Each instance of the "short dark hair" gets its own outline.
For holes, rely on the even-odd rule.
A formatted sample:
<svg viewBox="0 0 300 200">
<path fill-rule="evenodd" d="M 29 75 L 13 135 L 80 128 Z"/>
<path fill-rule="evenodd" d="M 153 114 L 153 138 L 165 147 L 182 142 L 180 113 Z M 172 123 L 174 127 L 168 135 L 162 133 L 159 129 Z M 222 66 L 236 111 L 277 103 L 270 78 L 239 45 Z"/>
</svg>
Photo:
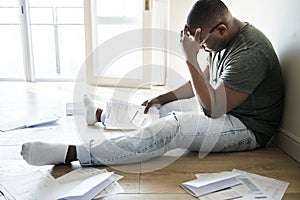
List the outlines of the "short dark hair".
<svg viewBox="0 0 300 200">
<path fill-rule="evenodd" d="M 215 24 L 220 23 L 220 22 L 228 13 L 229 12 L 227 6 L 220 0 L 198 0 L 194 5 L 191 10 L 187 18 L 187 25 L 189 29 L 195 31 L 197 28 L 201 27 L 202 29 L 209 28 L 211 27 L 209 26 L 215 26 Z"/>
</svg>

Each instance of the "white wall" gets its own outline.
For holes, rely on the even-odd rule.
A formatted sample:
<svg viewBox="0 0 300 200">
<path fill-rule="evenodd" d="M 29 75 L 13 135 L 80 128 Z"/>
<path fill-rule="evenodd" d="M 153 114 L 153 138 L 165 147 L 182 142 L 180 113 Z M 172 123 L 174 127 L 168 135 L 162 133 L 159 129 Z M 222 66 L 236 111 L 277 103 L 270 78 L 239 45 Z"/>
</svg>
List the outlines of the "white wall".
<svg viewBox="0 0 300 200">
<path fill-rule="evenodd" d="M 186 23 L 186 19 L 189 12 L 191 8 L 195 1 L 196 0 L 170 0 L 170 11 L 169 26 L 170 30 L 177 32 L 178 32 L 178 46 L 180 43 L 179 44 L 180 37 L 179 39 L 180 32 L 184 27 Z M 167 86 L 171 88 L 175 88 L 178 87 L 183 84 L 188 80 L 190 79 L 190 77 L 188 69 L 185 63 L 185 60 L 177 56 L 173 55 L 169 55 L 169 56 L 166 81 Z"/>
<path fill-rule="evenodd" d="M 277 143 L 282 149 L 286 151 L 297 160 L 300 161 L 300 76 L 300 20 L 300 12 L 298 11 L 300 7 L 300 0 L 223 0 L 234 16 L 243 21 L 248 22 L 260 29 L 271 41 L 276 51 L 281 62 L 285 80 L 286 94 L 286 100 L 282 125 L 280 133 L 278 135 Z M 171 0 L 170 11 L 170 29 L 176 31 L 180 31 L 185 23 L 186 17 L 195 0 Z M 171 58 L 169 62 L 171 70 L 169 71 L 175 71 L 181 74 L 188 79 L 189 75 L 184 63 L 184 61 L 177 58 Z M 168 74 L 167 84 L 168 84 L 172 87 L 176 85 L 176 80 L 171 79 L 171 74 Z"/>
</svg>

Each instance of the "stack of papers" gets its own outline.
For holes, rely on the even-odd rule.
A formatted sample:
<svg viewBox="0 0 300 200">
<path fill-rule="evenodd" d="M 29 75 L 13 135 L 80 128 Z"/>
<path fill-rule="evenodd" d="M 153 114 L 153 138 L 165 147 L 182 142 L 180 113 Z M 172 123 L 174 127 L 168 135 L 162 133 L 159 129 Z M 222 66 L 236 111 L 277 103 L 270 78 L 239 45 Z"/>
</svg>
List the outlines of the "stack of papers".
<svg viewBox="0 0 300 200">
<path fill-rule="evenodd" d="M 180 184 L 182 188 L 192 195 L 202 200 L 211 200 L 234 199 L 249 200 L 254 199 L 277 200 L 281 200 L 289 184 L 289 183 L 282 181 L 246 172 L 234 169 L 230 172 L 225 172 L 205 174 L 196 174 L 197 179 Z"/>
</svg>

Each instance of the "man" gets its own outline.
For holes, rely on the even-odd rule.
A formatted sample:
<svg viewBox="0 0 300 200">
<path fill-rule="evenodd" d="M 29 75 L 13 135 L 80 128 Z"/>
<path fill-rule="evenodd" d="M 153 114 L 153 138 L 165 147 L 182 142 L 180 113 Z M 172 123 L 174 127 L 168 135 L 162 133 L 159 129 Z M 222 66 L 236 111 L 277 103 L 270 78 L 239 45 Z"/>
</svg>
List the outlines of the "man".
<svg viewBox="0 0 300 200">
<path fill-rule="evenodd" d="M 186 61 L 192 80 L 177 89 L 159 96 L 143 103 L 146 114 L 151 106 L 155 106 L 160 109 L 161 118 L 150 125 L 135 132 L 133 137 L 125 136 L 118 138 L 104 141 L 100 143 L 92 141 L 87 145 L 72 146 L 62 145 L 52 145 L 44 143 L 25 143 L 22 148 L 22 155 L 27 162 L 34 165 L 53 164 L 72 161 L 78 159 L 82 165 L 113 164 L 124 164 L 144 161 L 162 155 L 169 150 L 176 148 L 180 148 L 208 152 L 222 152 L 251 150 L 265 145 L 273 135 L 280 122 L 283 102 L 283 90 L 281 70 L 278 59 L 270 42 L 261 32 L 251 25 L 240 21 L 233 16 L 223 2 L 219 0 L 200 0 L 195 3 L 188 16 L 186 25 L 181 33 L 182 46 L 186 56 Z M 87 98 L 85 102 L 88 112 L 93 114 L 86 119 L 88 123 L 92 124 L 105 118 L 103 110 L 96 108 Z M 197 61 L 197 52 L 206 50 L 209 54 L 207 67 L 202 71 Z M 170 115 L 168 113 L 175 110 L 181 111 Z M 47 158 L 48 152 L 53 152 Z"/>
</svg>

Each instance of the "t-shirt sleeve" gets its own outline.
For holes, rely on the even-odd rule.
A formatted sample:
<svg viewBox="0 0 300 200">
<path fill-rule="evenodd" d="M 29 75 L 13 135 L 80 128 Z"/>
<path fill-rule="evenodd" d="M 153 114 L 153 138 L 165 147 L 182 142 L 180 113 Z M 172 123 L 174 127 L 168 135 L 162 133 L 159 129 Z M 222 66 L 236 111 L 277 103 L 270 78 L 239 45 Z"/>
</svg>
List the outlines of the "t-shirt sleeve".
<svg viewBox="0 0 300 200">
<path fill-rule="evenodd" d="M 227 62 L 226 66 L 221 76 L 223 82 L 226 87 L 248 94 L 251 94 L 254 90 L 262 81 L 266 75 L 269 67 L 269 62 L 261 51 L 249 52 L 245 51 L 243 54 L 239 54 L 239 56 L 231 59 Z"/>
</svg>

